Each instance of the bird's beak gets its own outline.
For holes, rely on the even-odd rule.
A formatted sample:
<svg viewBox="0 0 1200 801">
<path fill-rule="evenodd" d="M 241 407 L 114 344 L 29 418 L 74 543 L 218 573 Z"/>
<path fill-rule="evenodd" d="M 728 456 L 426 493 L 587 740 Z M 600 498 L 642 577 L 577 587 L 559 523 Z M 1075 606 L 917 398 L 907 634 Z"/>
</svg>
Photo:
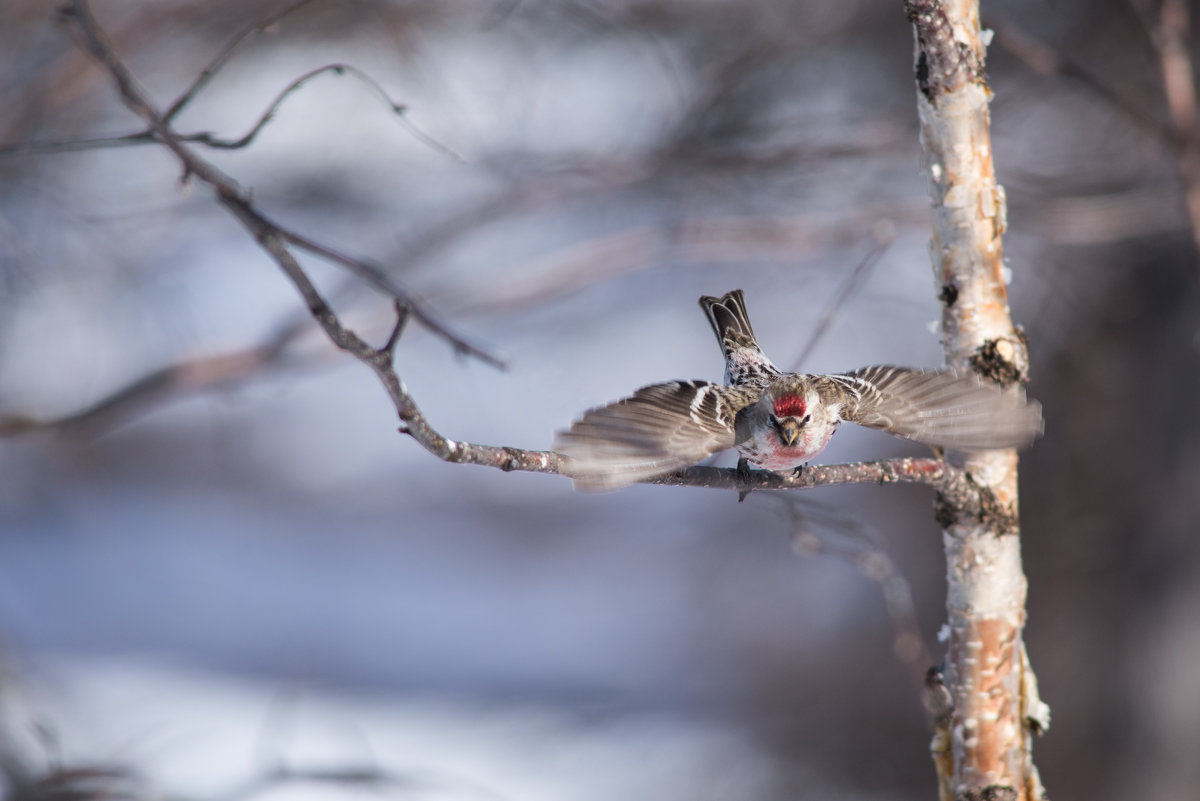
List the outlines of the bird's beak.
<svg viewBox="0 0 1200 801">
<path fill-rule="evenodd" d="M 786 447 L 792 447 L 799 440 L 801 432 L 801 427 L 795 419 L 788 419 L 780 422 L 779 429 L 780 437 Z"/>
</svg>

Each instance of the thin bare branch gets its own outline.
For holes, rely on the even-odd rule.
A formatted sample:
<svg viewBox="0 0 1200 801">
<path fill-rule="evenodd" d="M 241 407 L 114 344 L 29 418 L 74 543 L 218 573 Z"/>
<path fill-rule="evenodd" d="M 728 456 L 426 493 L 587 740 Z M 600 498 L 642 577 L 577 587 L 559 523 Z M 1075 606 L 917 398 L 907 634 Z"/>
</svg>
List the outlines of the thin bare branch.
<svg viewBox="0 0 1200 801">
<path fill-rule="evenodd" d="M 253 379 L 286 362 L 290 365 L 296 363 L 291 345 L 314 324 L 311 315 L 305 310 L 287 315 L 271 334 L 258 344 L 205 355 L 189 357 L 154 370 L 129 382 L 83 409 L 58 417 L 44 418 L 29 414 L 0 414 L 0 438 L 38 432 L 95 435 L 111 429 L 155 406 L 179 396 L 227 387 Z"/>
<path fill-rule="evenodd" d="M 921 484 L 935 488 L 944 503 L 963 503 L 964 513 L 983 517 L 992 513 L 992 506 L 969 475 L 939 458 L 905 458 L 830 465 L 813 465 L 805 467 L 801 474 L 783 474 L 765 470 L 752 470 L 745 480 L 739 477 L 737 470 L 704 466 L 694 466 L 670 475 L 648 480 L 644 483 L 674 486 L 689 486 L 735 490 L 741 493 L 759 490 L 785 490 L 856 484 Z"/>
<path fill-rule="evenodd" d="M 349 75 L 357 78 L 368 86 L 383 100 L 389 111 L 412 136 L 425 145 L 464 164 L 466 158 L 416 125 L 406 117 L 407 107 L 391 98 L 381 84 L 367 73 L 350 64 L 335 63 L 313 69 L 295 79 L 279 92 L 245 134 L 235 139 L 223 138 L 211 132 L 181 133 L 175 131 L 175 139 L 180 143 L 196 144 L 219 150 L 239 150 L 250 146 L 269 123 L 273 121 L 279 109 L 288 98 L 315 78 L 326 73 L 338 76 Z M 22 142 L 0 147 L 0 157 L 46 154 L 158 144 L 165 144 L 154 129 L 150 129 L 121 135 L 77 139 Z"/>
<path fill-rule="evenodd" d="M 394 356 L 395 349 L 401 337 L 409 319 L 409 309 L 397 301 L 394 305 L 395 314 L 397 318 L 389 337 L 384 346 L 379 351 L 390 356 Z"/>
<path fill-rule="evenodd" d="M 804 364 L 823 338 L 837 313 L 865 283 L 870 272 L 891 244 L 892 238 L 889 236 L 878 241 L 875 245 L 846 277 L 829 303 L 823 311 L 804 348 L 794 361 L 790 369 L 795 372 Z"/>
<path fill-rule="evenodd" d="M 94 433 L 111 428 L 149 406 L 178 395 L 230 384 L 260 373 L 274 362 L 277 353 L 267 348 L 251 348 L 182 361 L 156 370 L 137 379 L 82 410 L 57 418 L 43 419 L 28 415 L 13 415 L 0 418 L 0 438 L 38 431 L 50 431 Z"/>
<path fill-rule="evenodd" d="M 152 132 L 143 131 L 120 135 L 75 139 L 19 142 L 0 147 L 0 158 L 27 155 L 39 155 L 141 146 L 158 143 Z"/>
<path fill-rule="evenodd" d="M 247 133 L 236 139 L 222 139 L 210 133 L 202 133 L 179 137 L 181 141 L 193 142 L 206 145 L 215 149 L 237 150 L 249 146 L 273 119 L 278 110 L 288 98 L 316 77 L 326 74 L 332 74 L 336 76 L 351 75 L 369 86 L 384 102 L 391 113 L 397 116 L 409 132 L 422 143 L 463 163 L 465 158 L 417 127 L 404 117 L 407 107 L 393 99 L 379 83 L 367 73 L 350 64 L 334 63 L 313 69 L 295 79 L 279 92 Z"/>
<path fill-rule="evenodd" d="M 349 269 L 373 286 L 409 307 L 414 317 L 453 346 L 457 352 L 474 357 L 498 367 L 503 367 L 503 361 L 497 356 L 453 332 L 411 294 L 398 285 L 379 265 L 351 257 L 273 222 L 255 208 L 247 192 L 230 176 L 186 146 L 170 127 L 105 39 L 85 0 L 73 0 L 59 12 L 72 23 L 70 29 L 81 47 L 99 61 L 111 75 L 122 99 L 128 108 L 147 122 L 154 133 L 184 166 L 184 177 L 194 176 L 214 189 L 217 200 L 235 216 L 294 282 L 304 273 L 282 243 L 289 242 Z M 309 309 L 318 314 L 308 295 Z"/>
<path fill-rule="evenodd" d="M 786 507 L 792 534 L 793 549 L 801 556 L 829 555 L 847 562 L 864 576 L 878 585 L 883 596 L 885 610 L 891 620 L 894 635 L 893 654 L 908 670 L 915 687 L 923 688 L 927 669 L 932 660 L 920 630 L 910 585 L 886 551 L 884 537 L 856 516 L 839 508 L 831 508 L 810 499 L 777 495 Z"/>
<path fill-rule="evenodd" d="M 237 48 L 252 35 L 260 33 L 277 24 L 284 18 L 311 2 L 313 0 L 297 0 L 247 27 L 231 39 L 202 70 L 193 82 L 171 105 L 163 115 L 164 122 L 170 124 L 203 89 L 229 60 Z"/>
<path fill-rule="evenodd" d="M 1149 2 L 1132 2 L 1131 6 L 1159 57 L 1159 67 L 1167 109 L 1168 126 L 1159 125 L 1153 117 L 1135 106 L 1071 58 L 1038 41 L 1008 20 L 996 22 L 996 43 L 1039 74 L 1064 77 L 1072 80 L 1106 102 L 1141 130 L 1161 142 L 1175 157 L 1183 184 L 1185 207 L 1195 249 L 1200 254 L 1200 120 L 1198 108 L 1189 5 L 1185 0 L 1164 0 L 1156 11 Z"/>
<path fill-rule="evenodd" d="M 1170 133 L 1154 121 L 1153 117 L 1137 107 L 1068 54 L 1059 51 L 1040 41 L 1009 19 L 989 19 L 987 23 L 995 32 L 992 46 L 1003 49 L 1038 74 L 1047 77 L 1059 77 L 1072 81 L 1109 105 L 1127 120 L 1145 133 L 1158 139 L 1168 147 L 1173 146 Z"/>
</svg>

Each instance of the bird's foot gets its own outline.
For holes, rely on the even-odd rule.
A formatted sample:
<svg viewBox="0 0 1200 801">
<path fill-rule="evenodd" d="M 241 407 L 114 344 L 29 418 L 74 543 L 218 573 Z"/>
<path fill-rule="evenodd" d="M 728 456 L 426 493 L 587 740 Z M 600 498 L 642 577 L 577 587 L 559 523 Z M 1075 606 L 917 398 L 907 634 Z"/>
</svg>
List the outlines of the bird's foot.
<svg viewBox="0 0 1200 801">
<path fill-rule="evenodd" d="M 752 471 L 746 458 L 740 456 L 736 468 L 737 476 L 740 482 L 744 484 L 749 482 L 752 477 Z M 741 489 L 738 494 L 738 502 L 742 503 L 752 490 L 747 489 Z"/>
<path fill-rule="evenodd" d="M 793 469 L 791 474 L 794 479 L 798 479 L 802 477 L 804 470 L 808 467 L 807 463 L 804 463 L 797 466 Z"/>
<path fill-rule="evenodd" d="M 752 471 L 746 458 L 742 457 L 739 457 L 736 468 L 737 478 L 744 483 L 749 481 L 752 476 Z"/>
</svg>

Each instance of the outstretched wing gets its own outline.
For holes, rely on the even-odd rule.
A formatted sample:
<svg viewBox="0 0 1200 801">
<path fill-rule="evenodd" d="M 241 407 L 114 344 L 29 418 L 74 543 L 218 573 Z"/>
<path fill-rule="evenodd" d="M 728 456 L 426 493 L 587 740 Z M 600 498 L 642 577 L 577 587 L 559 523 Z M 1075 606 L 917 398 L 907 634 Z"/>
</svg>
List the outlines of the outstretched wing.
<svg viewBox="0 0 1200 801">
<path fill-rule="evenodd" d="M 966 450 L 1027 448 L 1044 429 L 1041 406 L 1037 401 L 1028 401 L 1020 388 L 1005 390 L 983 381 L 979 377 L 950 370 L 928 370 L 874 365 L 842 375 L 829 376 L 832 393 L 842 395 L 834 401 L 843 404 L 839 414 L 843 419 L 924 443 Z"/>
<path fill-rule="evenodd" d="M 558 432 L 553 449 L 566 459 L 563 471 L 574 479 L 576 488 L 588 490 L 607 490 L 620 488 L 644 479 L 666 474 L 693 464 L 714 453 L 734 446 L 734 414 L 727 396 L 741 396 L 746 391 L 701 381 L 677 381 L 643 387 L 631 396 L 608 405 L 589 410 L 567 430 Z"/>
</svg>

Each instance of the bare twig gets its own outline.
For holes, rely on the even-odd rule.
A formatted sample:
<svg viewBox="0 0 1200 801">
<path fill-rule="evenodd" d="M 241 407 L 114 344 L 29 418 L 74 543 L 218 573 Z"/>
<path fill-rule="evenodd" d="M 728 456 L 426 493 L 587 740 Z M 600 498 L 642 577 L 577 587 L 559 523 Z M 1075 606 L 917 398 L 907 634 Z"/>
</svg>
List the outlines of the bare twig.
<svg viewBox="0 0 1200 801">
<path fill-rule="evenodd" d="M 38 432 L 96 435 L 110 429 L 151 407 L 181 395 L 226 387 L 246 381 L 286 362 L 289 366 L 294 363 L 292 344 L 313 325 L 312 316 L 305 311 L 287 315 L 271 334 L 258 344 L 204 355 L 186 357 L 174 363 L 163 366 L 133 380 L 84 408 L 59 417 L 45 418 L 30 414 L 0 414 L 0 438 Z"/>
<path fill-rule="evenodd" d="M 741 491 L 794 489 L 869 483 L 880 485 L 902 483 L 922 484 L 933 487 L 952 501 L 963 501 L 978 515 L 986 514 L 986 507 L 972 479 L 965 473 L 940 459 L 910 457 L 885 460 L 841 464 L 808 466 L 799 474 L 783 474 L 765 470 L 752 470 L 746 479 L 742 480 L 735 469 L 696 466 L 645 482 L 653 484 L 728 489 Z"/>
<path fill-rule="evenodd" d="M 395 302 L 394 308 L 397 318 L 390 335 L 384 346 L 379 351 L 390 356 L 394 355 L 395 349 L 406 326 L 409 318 L 409 309 L 401 303 Z"/>
<path fill-rule="evenodd" d="M 211 132 L 175 133 L 175 139 L 181 143 L 200 145 L 218 150 L 239 150 L 250 146 L 275 116 L 282 104 L 293 94 L 320 75 L 331 74 L 336 76 L 351 75 L 368 85 L 384 102 L 389 110 L 414 138 L 433 149 L 446 155 L 461 163 L 466 162 L 464 157 L 417 126 L 405 116 L 407 107 L 393 99 L 373 77 L 350 64 L 335 63 L 316 68 L 296 78 L 277 94 L 246 133 L 235 139 L 223 138 Z M 151 129 L 120 135 L 77 139 L 25 142 L 0 147 L 0 157 L 45 154 L 160 144 L 164 143 L 155 130 Z"/>
<path fill-rule="evenodd" d="M 1171 146 L 1171 135 L 1153 120 L 1152 116 L 1137 107 L 1068 54 L 1063 53 L 1040 41 L 1009 19 L 988 19 L 987 23 L 995 32 L 992 46 L 1003 49 L 1038 74 L 1047 77 L 1061 77 L 1072 81 L 1109 105 L 1127 120 L 1145 133 L 1158 139 L 1167 146 Z"/>
<path fill-rule="evenodd" d="M 1159 67 L 1167 111 L 1168 125 L 1164 126 L 1156 122 L 1153 116 L 1140 109 L 1071 58 L 1038 41 L 1008 20 L 996 21 L 997 43 L 1039 74 L 1071 79 L 1108 104 L 1141 130 L 1163 144 L 1175 158 L 1183 185 L 1184 203 L 1195 250 L 1200 255 L 1200 123 L 1193 58 L 1190 14 L 1188 0 L 1163 0 L 1156 10 L 1150 2 L 1132 2 L 1131 6 L 1159 57 Z"/>
<path fill-rule="evenodd" d="M 148 406 L 179 394 L 227 385 L 259 373 L 276 361 L 279 351 L 266 347 L 256 347 L 185 360 L 156 370 L 131 382 L 86 408 L 61 417 L 45 419 L 29 415 L 12 415 L 0 417 L 0 438 L 39 431 L 82 432 L 93 433 L 110 428 Z"/>
<path fill-rule="evenodd" d="M 402 288 L 377 264 L 352 257 L 285 228 L 269 219 L 252 204 L 249 193 L 243 190 L 234 179 L 187 147 L 170 127 L 105 39 L 85 0 L 73 0 L 59 12 L 73 23 L 70 28 L 80 46 L 100 62 L 111 75 L 124 104 L 147 122 L 154 133 L 175 155 L 184 167 L 184 177 L 193 176 L 214 189 L 217 200 L 234 215 L 301 290 L 314 316 L 329 308 L 318 296 L 308 296 L 298 282 L 304 273 L 283 243 L 287 242 L 347 268 L 368 283 L 409 307 L 414 317 L 453 346 L 457 351 L 502 368 L 504 362 L 492 353 L 454 333 L 411 294 Z"/>
<path fill-rule="evenodd" d="M 339 77 L 348 74 L 361 80 L 375 91 L 384 101 L 393 114 L 402 115 L 406 110 L 405 106 L 394 101 L 386 92 L 379 83 L 366 73 L 351 65 L 342 63 L 334 63 L 315 68 L 299 76 L 282 89 L 260 115 L 258 119 L 244 135 L 232 140 L 219 138 L 209 133 L 193 134 L 186 141 L 200 143 L 216 149 L 236 150 L 244 148 L 252 144 L 262 130 L 274 117 L 278 110 L 289 97 L 315 78 L 324 74 L 332 74 Z M 164 121 L 169 122 L 169 117 L 164 116 Z"/>
<path fill-rule="evenodd" d="M 18 142 L 0 147 L 0 158 L 29 155 L 38 155 L 75 152 L 90 150 L 140 146 L 158 143 L 152 133 L 142 131 L 134 133 L 76 139 Z"/>
<path fill-rule="evenodd" d="M 405 105 L 394 100 L 377 80 L 359 68 L 345 63 L 334 63 L 312 69 L 292 81 L 279 92 L 245 134 L 235 139 L 223 138 L 211 132 L 175 133 L 176 140 L 183 143 L 196 144 L 219 150 L 240 150 L 251 145 L 289 97 L 320 75 L 353 76 L 371 88 L 414 138 L 433 149 L 446 155 L 461 163 L 466 161 L 464 156 L 432 136 L 407 118 Z M 63 140 L 22 142 L 0 147 L 0 157 L 138 146 L 163 143 L 153 126 L 145 130 L 119 135 Z M 162 116 L 163 123 L 169 126 L 224 65 L 236 47 L 251 33 L 259 32 L 276 23 L 283 17 L 312 1 L 300 0 L 245 30 L 227 44 L 189 87 Z"/>
<path fill-rule="evenodd" d="M 431 136 L 406 118 L 407 107 L 393 99 L 378 81 L 362 70 L 352 65 L 344 63 L 334 63 L 315 68 L 291 81 L 271 102 L 246 134 L 236 139 L 222 139 L 210 133 L 191 134 L 180 140 L 202 144 L 215 149 L 236 150 L 251 145 L 264 128 L 272 121 L 278 110 L 289 97 L 315 78 L 325 74 L 339 76 L 350 75 L 365 83 L 385 104 L 389 110 L 413 136 L 424 144 L 464 164 L 466 160 L 461 154 Z"/>
<path fill-rule="evenodd" d="M 931 659 L 918 623 L 911 588 L 886 551 L 882 537 L 866 524 L 842 510 L 828 508 L 809 499 L 786 496 L 780 498 L 786 507 L 792 531 L 793 549 L 802 556 L 826 555 L 846 561 L 868 579 L 878 584 L 883 597 L 885 610 L 891 620 L 894 633 L 893 651 L 897 659 L 908 669 L 915 686 L 923 687 L 926 671 Z"/>
<path fill-rule="evenodd" d="M 426 327 L 451 344 L 457 353 L 474 357 L 499 368 L 506 367 L 501 357 L 470 342 L 452 331 L 423 304 L 418 304 L 410 293 L 400 288 L 382 266 L 377 263 L 354 257 L 283 226 L 268 219 L 252 207 L 248 201 L 238 196 L 227 198 L 218 190 L 218 199 L 233 211 L 264 245 L 261 237 L 266 233 L 278 239 L 278 244 L 289 243 L 331 262 L 345 267 L 370 285 L 382 291 L 408 307 L 414 317 Z"/>
<path fill-rule="evenodd" d="M 168 125 L 185 109 L 228 61 L 236 49 L 253 34 L 260 33 L 313 0 L 297 0 L 247 27 L 231 39 L 201 71 L 193 82 L 171 105 L 162 117 Z M 122 135 L 36 142 L 20 142 L 0 148 L 0 157 L 35 154 L 45 154 L 157 144 L 162 144 L 152 129 Z M 235 149 L 249 145 L 269 119 L 288 91 L 284 91 L 249 133 L 237 140 L 222 140 L 209 133 L 177 134 L 180 141 L 199 144 L 222 149 Z"/>
<path fill-rule="evenodd" d="M 865 283 L 867 276 L 891 244 L 891 237 L 878 242 L 848 275 L 822 313 L 804 348 L 794 361 L 790 369 L 795 372 L 805 363 L 813 351 L 823 338 L 837 313 L 845 304 Z"/>
<path fill-rule="evenodd" d="M 285 17 L 311 2 L 313 0 L 297 0 L 247 27 L 231 39 L 227 43 L 201 71 L 192 83 L 171 105 L 163 115 L 164 122 L 170 124 L 203 89 L 229 60 L 237 48 L 252 35 L 260 33 L 277 24 Z"/>
</svg>

